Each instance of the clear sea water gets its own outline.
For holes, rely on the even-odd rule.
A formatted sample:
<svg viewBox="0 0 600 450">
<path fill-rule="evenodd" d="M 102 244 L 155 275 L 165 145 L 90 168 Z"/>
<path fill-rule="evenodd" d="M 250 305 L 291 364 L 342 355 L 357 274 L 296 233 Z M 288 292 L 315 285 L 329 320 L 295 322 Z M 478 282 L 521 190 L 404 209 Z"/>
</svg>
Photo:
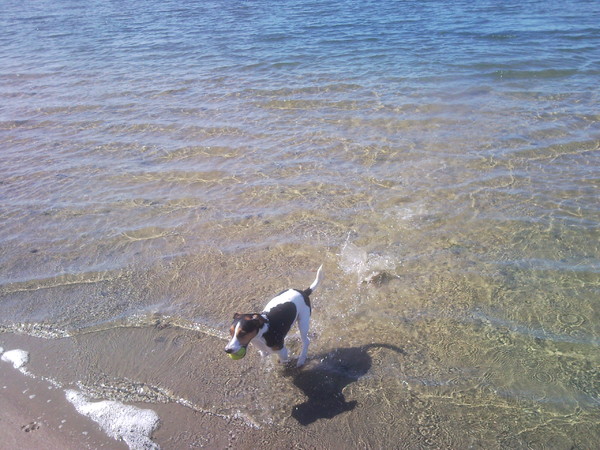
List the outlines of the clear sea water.
<svg viewBox="0 0 600 450">
<path fill-rule="evenodd" d="M 154 402 L 158 397 L 138 395 L 140 383 L 176 396 L 219 418 L 247 417 L 256 427 L 300 427 L 308 443 L 375 448 L 595 448 L 600 440 L 600 9 L 598 1 L 249 1 L 2 1 L 0 11 L 0 330 L 3 334 L 24 333 L 50 343 L 75 339 L 81 369 L 75 378 L 60 369 L 52 376 L 79 383 L 102 398 Z M 222 356 L 224 337 L 233 312 L 258 311 L 272 295 L 288 287 L 306 288 L 323 262 L 327 279 L 313 297 L 311 360 L 305 370 L 291 378 L 275 370 L 239 382 L 238 371 L 264 371 L 253 352 L 236 366 Z M 178 369 L 217 379 L 225 366 L 232 368 L 225 383 L 184 382 L 168 371 L 173 352 L 147 359 L 137 356 L 149 343 L 134 333 L 159 327 L 173 329 L 168 342 L 184 346 L 188 356 L 198 350 L 195 341 L 178 339 L 178 332 L 199 335 L 217 357 L 208 364 L 178 356 Z M 100 344 L 108 332 L 125 335 L 131 352 L 113 345 L 109 356 Z M 110 362 L 84 365 L 93 356 Z M 115 388 L 98 392 L 98 380 Z M 235 396 L 222 387 L 236 384 Z M 289 345 L 297 352 L 296 334 Z"/>
</svg>

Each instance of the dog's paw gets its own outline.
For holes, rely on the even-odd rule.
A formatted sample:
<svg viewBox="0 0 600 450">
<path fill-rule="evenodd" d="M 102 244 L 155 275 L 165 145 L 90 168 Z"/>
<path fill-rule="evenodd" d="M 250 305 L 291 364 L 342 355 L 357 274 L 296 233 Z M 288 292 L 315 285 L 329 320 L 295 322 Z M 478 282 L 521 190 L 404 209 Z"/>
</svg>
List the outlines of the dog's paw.
<svg viewBox="0 0 600 450">
<path fill-rule="evenodd" d="M 305 363 L 306 359 L 305 358 L 303 359 L 299 359 L 297 362 L 296 367 L 298 368 L 302 367 Z"/>
</svg>

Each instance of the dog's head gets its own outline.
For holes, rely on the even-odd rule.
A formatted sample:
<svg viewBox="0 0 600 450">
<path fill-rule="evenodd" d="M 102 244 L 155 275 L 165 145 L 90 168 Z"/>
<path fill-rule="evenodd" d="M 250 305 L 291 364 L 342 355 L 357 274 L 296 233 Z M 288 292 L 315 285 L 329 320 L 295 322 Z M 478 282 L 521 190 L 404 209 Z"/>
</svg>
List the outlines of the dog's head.
<svg viewBox="0 0 600 450">
<path fill-rule="evenodd" d="M 237 353 L 241 347 L 247 347 L 251 340 L 258 335 L 259 331 L 266 324 L 266 320 L 261 314 L 243 314 L 235 313 L 233 319 L 230 329 L 231 338 L 225 349 L 225 353 Z"/>
</svg>

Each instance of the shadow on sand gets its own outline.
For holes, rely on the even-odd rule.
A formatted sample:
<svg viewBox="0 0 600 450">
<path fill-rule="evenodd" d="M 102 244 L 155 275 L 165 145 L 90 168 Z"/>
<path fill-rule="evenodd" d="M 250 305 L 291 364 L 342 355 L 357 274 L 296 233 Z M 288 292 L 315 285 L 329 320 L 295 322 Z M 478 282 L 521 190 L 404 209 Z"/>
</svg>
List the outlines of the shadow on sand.
<svg viewBox="0 0 600 450">
<path fill-rule="evenodd" d="M 288 375 L 292 377 L 294 384 L 303 391 L 307 398 L 305 402 L 294 406 L 291 415 L 301 424 L 305 426 L 324 418 L 330 419 L 344 412 L 354 409 L 357 405 L 356 401 L 347 402 L 343 393 L 343 389 L 363 376 L 370 370 L 373 362 L 367 350 L 375 348 L 385 348 L 400 354 L 406 354 L 401 348 L 387 344 L 371 344 L 360 347 L 342 348 L 334 350 L 324 355 L 317 355 L 311 359 L 320 361 L 317 366 L 298 370 L 289 370 Z"/>
</svg>

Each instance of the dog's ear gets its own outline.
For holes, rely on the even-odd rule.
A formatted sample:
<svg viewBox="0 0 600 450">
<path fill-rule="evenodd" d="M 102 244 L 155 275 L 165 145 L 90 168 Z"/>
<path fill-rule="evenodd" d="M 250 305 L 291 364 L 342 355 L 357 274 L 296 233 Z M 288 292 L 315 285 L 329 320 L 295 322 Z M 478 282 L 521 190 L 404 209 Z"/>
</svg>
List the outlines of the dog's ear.
<svg viewBox="0 0 600 450">
<path fill-rule="evenodd" d="M 242 316 L 243 315 L 239 313 L 235 313 L 233 317 L 233 320 L 237 320 L 241 318 Z"/>
<path fill-rule="evenodd" d="M 266 323 L 266 321 L 264 317 L 262 315 L 258 314 L 254 314 L 252 317 L 253 320 L 257 320 L 259 323 L 261 327 Z"/>
</svg>

